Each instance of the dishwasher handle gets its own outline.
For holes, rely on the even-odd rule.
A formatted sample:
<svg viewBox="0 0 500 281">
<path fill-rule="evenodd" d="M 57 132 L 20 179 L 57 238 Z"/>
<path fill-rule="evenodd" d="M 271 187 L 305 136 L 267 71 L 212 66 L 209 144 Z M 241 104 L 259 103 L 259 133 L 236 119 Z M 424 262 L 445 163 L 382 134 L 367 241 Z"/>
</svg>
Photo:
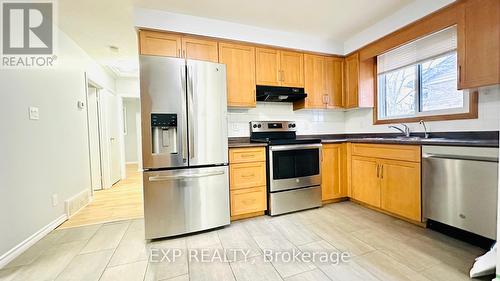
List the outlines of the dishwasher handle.
<svg viewBox="0 0 500 281">
<path fill-rule="evenodd" d="M 442 159 L 463 160 L 475 161 L 490 162 L 494 162 L 498 163 L 499 162 L 498 157 L 475 156 L 463 155 L 457 155 L 443 154 L 427 153 L 423 153 L 422 156 L 423 159 L 430 159 L 435 158 Z"/>
</svg>

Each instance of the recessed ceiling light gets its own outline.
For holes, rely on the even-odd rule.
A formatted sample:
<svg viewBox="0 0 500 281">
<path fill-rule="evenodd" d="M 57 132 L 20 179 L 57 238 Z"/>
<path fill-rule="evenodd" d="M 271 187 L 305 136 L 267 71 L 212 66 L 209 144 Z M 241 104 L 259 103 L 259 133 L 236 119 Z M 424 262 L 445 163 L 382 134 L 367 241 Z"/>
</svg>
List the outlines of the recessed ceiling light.
<svg viewBox="0 0 500 281">
<path fill-rule="evenodd" d="M 112 45 L 110 45 L 109 48 L 110 51 L 116 53 L 120 52 L 119 51 L 119 47 Z"/>
</svg>

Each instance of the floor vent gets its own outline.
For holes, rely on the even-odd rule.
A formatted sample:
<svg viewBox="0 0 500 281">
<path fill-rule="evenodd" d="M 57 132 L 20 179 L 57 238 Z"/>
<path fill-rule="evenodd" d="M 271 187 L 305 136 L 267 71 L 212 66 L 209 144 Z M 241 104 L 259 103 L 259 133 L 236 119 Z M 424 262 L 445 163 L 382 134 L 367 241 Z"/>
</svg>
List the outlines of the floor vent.
<svg viewBox="0 0 500 281">
<path fill-rule="evenodd" d="M 68 218 L 72 216 L 77 213 L 80 209 L 86 206 L 90 201 L 91 196 L 90 195 L 90 191 L 82 191 L 82 192 L 65 201 L 65 208 Z"/>
</svg>

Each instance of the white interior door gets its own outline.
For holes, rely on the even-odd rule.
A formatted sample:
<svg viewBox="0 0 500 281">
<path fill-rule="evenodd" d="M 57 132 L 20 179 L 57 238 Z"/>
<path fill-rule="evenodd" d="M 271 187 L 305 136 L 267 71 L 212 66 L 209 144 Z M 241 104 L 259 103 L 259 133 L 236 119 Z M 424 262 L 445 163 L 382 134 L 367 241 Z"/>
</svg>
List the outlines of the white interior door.
<svg viewBox="0 0 500 281">
<path fill-rule="evenodd" d="M 107 130 L 109 154 L 109 167 L 111 184 L 118 182 L 121 178 L 121 161 L 120 144 L 119 142 L 121 130 L 120 129 L 120 116 L 122 113 L 120 107 L 120 98 L 112 94 L 108 93 L 105 113 L 107 122 Z"/>
<path fill-rule="evenodd" d="M 98 190 L 103 188 L 102 176 L 101 155 L 100 140 L 99 113 L 98 89 L 89 85 L 87 93 L 87 104 L 89 144 L 90 155 L 91 177 L 91 186 L 93 190 Z"/>
</svg>

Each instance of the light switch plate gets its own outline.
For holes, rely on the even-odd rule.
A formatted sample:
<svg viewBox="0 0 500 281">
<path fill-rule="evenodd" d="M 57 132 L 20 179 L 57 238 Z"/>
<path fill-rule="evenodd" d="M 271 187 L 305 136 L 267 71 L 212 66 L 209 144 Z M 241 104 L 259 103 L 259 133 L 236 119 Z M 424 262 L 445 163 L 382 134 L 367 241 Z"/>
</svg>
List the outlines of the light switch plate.
<svg viewBox="0 0 500 281">
<path fill-rule="evenodd" d="M 52 197 L 52 204 L 54 207 L 58 205 L 58 194 L 53 194 Z"/>
<path fill-rule="evenodd" d="M 29 119 L 32 120 L 39 120 L 39 108 L 37 107 L 29 107 Z"/>
</svg>

